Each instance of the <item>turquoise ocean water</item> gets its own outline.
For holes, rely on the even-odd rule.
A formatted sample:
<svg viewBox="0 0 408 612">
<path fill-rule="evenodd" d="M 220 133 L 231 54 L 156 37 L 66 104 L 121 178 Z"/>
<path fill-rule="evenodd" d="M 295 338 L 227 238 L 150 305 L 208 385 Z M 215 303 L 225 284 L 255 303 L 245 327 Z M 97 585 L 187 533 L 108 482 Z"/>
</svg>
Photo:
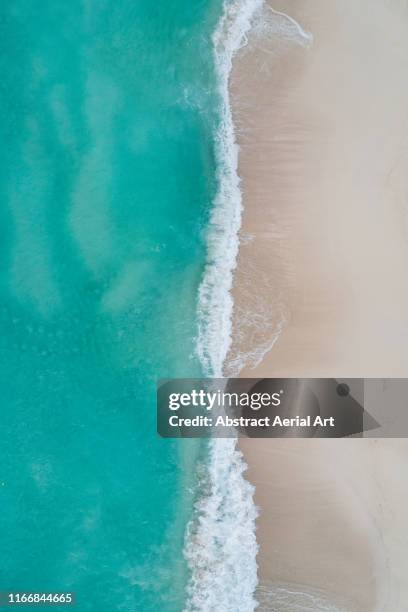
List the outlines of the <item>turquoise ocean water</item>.
<svg viewBox="0 0 408 612">
<path fill-rule="evenodd" d="M 186 523 L 190 517 L 195 484 L 194 469 L 201 448 L 194 444 L 159 439 L 155 432 L 155 384 L 157 377 L 190 376 L 201 374 L 195 351 L 197 292 L 203 273 L 206 250 L 204 232 L 216 188 L 214 137 L 218 105 L 211 37 L 223 8 L 220 0 L 69 0 L 5 0 L 0 7 L 1 82 L 0 247 L 0 397 L 1 431 L 0 496 L 0 589 L 76 591 L 77 610 L 114 611 L 182 610 L 188 573 L 182 553 Z"/>
</svg>

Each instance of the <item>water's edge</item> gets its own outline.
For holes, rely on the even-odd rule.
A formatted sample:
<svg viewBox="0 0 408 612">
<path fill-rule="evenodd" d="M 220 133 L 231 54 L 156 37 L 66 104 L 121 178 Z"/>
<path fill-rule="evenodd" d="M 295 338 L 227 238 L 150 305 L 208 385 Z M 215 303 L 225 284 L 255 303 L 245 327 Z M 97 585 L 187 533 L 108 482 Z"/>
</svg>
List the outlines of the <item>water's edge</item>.
<svg viewBox="0 0 408 612">
<path fill-rule="evenodd" d="M 207 469 L 202 484 L 203 493 L 195 507 L 195 516 L 187 529 L 184 553 L 191 573 L 187 594 L 186 611 L 206 611 L 215 610 L 237 612 L 250 612 L 258 606 L 253 594 L 257 585 L 257 568 L 256 557 L 258 549 L 255 531 L 257 512 L 253 499 L 254 487 L 242 476 L 247 467 L 234 439 L 210 441 Z M 230 101 L 229 80 L 234 55 L 246 42 L 246 36 L 251 27 L 254 16 L 262 6 L 263 0 L 225 0 L 223 13 L 213 37 L 214 55 L 221 107 L 221 119 L 216 140 L 216 154 L 218 189 L 211 214 L 207 235 L 207 260 L 203 279 L 199 289 L 197 351 L 205 376 L 222 377 L 225 360 L 231 343 L 233 302 L 231 292 L 238 251 L 242 211 L 242 198 L 238 173 L 238 146 L 236 141 Z"/>
</svg>

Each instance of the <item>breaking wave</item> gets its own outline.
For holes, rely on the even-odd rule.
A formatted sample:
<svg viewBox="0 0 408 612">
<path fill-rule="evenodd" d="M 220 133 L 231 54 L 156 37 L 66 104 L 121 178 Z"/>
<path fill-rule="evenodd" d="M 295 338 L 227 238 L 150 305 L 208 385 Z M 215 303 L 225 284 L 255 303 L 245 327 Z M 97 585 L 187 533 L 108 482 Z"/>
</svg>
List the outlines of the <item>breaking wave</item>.
<svg viewBox="0 0 408 612">
<path fill-rule="evenodd" d="M 253 498 L 254 488 L 244 477 L 246 465 L 234 439 L 215 439 L 210 441 L 208 461 L 201 486 L 201 496 L 195 507 L 195 515 L 187 530 L 185 552 L 191 575 L 187 591 L 186 610 L 200 612 L 251 612 L 257 605 L 254 594 L 257 584 L 256 554 L 258 549 L 255 532 L 256 509 Z M 228 84 L 234 55 L 247 41 L 246 36 L 251 27 L 253 19 L 262 6 L 264 0 L 225 0 L 223 14 L 213 37 L 214 52 L 221 106 L 221 117 L 216 144 L 218 190 L 210 218 L 207 236 L 207 261 L 204 276 L 199 291 L 197 352 L 206 376 L 223 377 L 224 363 L 231 343 L 233 302 L 231 291 L 238 250 L 242 208 L 242 201 L 238 171 L 238 147 L 235 137 Z"/>
</svg>

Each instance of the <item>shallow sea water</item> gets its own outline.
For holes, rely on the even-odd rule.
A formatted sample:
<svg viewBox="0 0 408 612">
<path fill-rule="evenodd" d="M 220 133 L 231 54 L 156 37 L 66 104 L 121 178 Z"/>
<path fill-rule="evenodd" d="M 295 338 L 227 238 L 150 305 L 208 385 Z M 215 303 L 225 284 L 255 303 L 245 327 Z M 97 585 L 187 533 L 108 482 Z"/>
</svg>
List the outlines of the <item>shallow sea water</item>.
<svg viewBox="0 0 408 612">
<path fill-rule="evenodd" d="M 160 377 L 200 375 L 201 371 L 195 352 L 197 293 L 203 272 L 206 250 L 204 232 L 216 187 L 213 135 L 217 106 L 211 36 L 223 7 L 217 0 L 176 0 L 158 3 L 147 0 L 82 0 L 43 2 L 7 0 L 0 7 L 2 97 L 1 210 L 0 326 L 1 496 L 0 536 L 2 543 L 1 583 L 3 589 L 76 591 L 77 610 L 170 611 L 182 609 L 188 570 L 182 554 L 186 524 L 191 515 L 195 491 L 195 464 L 202 450 L 199 444 L 158 439 L 155 429 L 155 382 Z"/>
</svg>

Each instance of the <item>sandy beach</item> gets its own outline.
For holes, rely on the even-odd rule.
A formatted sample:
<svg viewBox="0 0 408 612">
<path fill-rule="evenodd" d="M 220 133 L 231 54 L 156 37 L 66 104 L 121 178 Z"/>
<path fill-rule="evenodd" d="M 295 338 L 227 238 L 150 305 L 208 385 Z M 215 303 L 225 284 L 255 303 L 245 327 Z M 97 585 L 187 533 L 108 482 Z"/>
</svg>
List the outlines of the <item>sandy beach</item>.
<svg viewBox="0 0 408 612">
<path fill-rule="evenodd" d="M 407 237 L 408 145 L 408 6 L 401 0 L 305 0 L 268 2 L 246 45 L 236 59 L 231 81 L 240 157 L 244 210 L 240 251 L 234 289 L 234 341 L 229 360 L 229 373 L 253 377 L 325 376 L 344 377 L 408 377 L 408 242 Z M 404 440 L 275 440 L 249 440 L 240 443 L 249 467 L 247 476 L 255 485 L 260 514 L 258 523 L 260 598 L 268 600 L 262 610 L 290 610 L 405 611 L 408 607 L 408 587 L 405 578 L 408 568 L 408 487 L 404 473 L 408 464 L 408 443 Z"/>
</svg>

